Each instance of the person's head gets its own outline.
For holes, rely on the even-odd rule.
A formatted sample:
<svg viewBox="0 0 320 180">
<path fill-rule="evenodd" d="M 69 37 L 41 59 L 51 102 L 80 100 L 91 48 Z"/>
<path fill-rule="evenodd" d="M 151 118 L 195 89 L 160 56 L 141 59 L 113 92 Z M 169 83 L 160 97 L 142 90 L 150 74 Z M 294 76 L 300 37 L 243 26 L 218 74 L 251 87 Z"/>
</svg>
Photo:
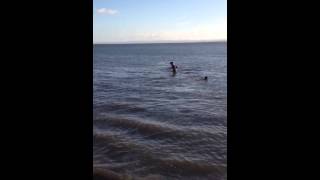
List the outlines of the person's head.
<svg viewBox="0 0 320 180">
<path fill-rule="evenodd" d="M 171 65 L 173 65 L 173 62 L 170 62 Z"/>
<path fill-rule="evenodd" d="M 209 78 L 206 76 L 205 75 L 204 80 L 207 80 Z"/>
</svg>

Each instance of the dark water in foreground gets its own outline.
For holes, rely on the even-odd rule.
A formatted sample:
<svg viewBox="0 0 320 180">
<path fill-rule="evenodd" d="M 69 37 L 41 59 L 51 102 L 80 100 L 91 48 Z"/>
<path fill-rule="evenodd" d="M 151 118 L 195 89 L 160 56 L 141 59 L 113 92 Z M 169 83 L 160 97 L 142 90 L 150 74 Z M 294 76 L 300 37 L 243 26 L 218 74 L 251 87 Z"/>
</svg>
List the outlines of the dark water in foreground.
<svg viewBox="0 0 320 180">
<path fill-rule="evenodd" d="M 125 179 L 227 179 L 227 60 L 227 53 L 226 43 L 190 43 L 186 44 L 155 44 L 125 45 L 94 45 L 94 110 L 93 125 L 94 129 L 93 142 L 93 166 L 95 175 Z M 177 72 L 174 76 L 168 67 L 171 60 L 178 66 Z M 203 76 L 208 76 L 208 81 L 200 80 Z"/>
</svg>

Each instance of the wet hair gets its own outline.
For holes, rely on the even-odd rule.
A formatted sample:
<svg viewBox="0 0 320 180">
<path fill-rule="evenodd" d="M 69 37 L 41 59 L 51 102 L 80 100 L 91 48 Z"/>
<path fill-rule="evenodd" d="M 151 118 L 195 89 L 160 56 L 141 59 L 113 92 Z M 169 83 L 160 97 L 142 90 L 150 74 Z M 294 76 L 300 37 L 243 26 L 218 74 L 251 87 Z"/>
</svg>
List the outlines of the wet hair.
<svg viewBox="0 0 320 180">
<path fill-rule="evenodd" d="M 204 80 L 207 80 L 209 78 L 206 76 L 205 75 Z"/>
<path fill-rule="evenodd" d="M 170 62 L 170 64 L 173 64 L 173 62 Z"/>
</svg>

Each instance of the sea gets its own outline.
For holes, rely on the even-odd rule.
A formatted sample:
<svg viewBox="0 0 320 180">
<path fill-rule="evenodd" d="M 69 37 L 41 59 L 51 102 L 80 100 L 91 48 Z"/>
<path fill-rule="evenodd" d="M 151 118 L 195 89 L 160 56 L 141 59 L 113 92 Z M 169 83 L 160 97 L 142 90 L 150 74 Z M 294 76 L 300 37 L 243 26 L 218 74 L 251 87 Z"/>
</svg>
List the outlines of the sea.
<svg viewBox="0 0 320 180">
<path fill-rule="evenodd" d="M 166 43 L 144 44 L 93 44 L 93 98 L 93 165 L 94 179 L 112 179 L 191 180 L 227 180 L 227 42 L 206 42 L 204 43 Z M 174 62 L 177 67 L 177 72 L 173 73 L 170 68 L 170 62 Z M 208 79 L 204 80 L 205 75 Z"/>
</svg>

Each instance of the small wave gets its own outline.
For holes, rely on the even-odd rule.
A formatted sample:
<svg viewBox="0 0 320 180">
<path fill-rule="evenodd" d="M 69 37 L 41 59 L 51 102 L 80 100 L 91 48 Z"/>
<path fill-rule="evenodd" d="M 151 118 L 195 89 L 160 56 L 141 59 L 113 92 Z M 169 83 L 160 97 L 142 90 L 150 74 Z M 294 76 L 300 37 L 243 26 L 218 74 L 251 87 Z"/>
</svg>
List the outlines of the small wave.
<svg viewBox="0 0 320 180">
<path fill-rule="evenodd" d="M 226 132 L 226 127 L 220 126 L 201 127 L 201 126 L 197 127 L 193 126 L 190 127 L 186 126 L 180 126 L 149 120 L 145 120 L 136 118 L 120 117 L 113 117 L 109 115 L 103 118 L 94 120 L 94 125 L 98 127 L 106 127 L 110 128 L 110 126 L 121 128 L 128 130 L 133 133 L 139 133 L 145 136 L 144 138 L 175 138 L 173 139 L 182 138 L 192 138 L 196 137 L 199 138 L 203 137 L 220 136 L 225 136 Z"/>
<path fill-rule="evenodd" d="M 137 176 L 129 174 L 122 174 L 112 171 L 108 169 L 96 168 L 94 168 L 93 171 L 93 180 L 165 180 L 169 179 L 164 177 L 164 176 L 156 174 L 151 174 L 144 176 Z"/>
<path fill-rule="evenodd" d="M 159 134 L 171 132 L 176 130 L 170 127 L 170 125 L 167 125 L 163 123 L 151 122 L 152 121 L 147 122 L 140 119 L 129 118 L 113 117 L 109 117 L 111 116 L 104 118 L 95 120 L 94 123 L 97 124 L 106 123 L 106 124 L 118 127 L 122 127 L 128 129 L 134 130 L 143 134 L 147 135 L 151 135 L 155 133 Z"/>
<path fill-rule="evenodd" d="M 191 175 L 208 174 L 214 174 L 218 176 L 224 175 L 225 174 L 227 169 L 226 166 L 218 165 L 211 164 L 185 160 L 183 161 L 179 160 L 175 160 L 165 159 L 160 161 L 161 166 L 159 167 L 163 170 L 162 171 L 175 173 L 187 175 Z"/>
<path fill-rule="evenodd" d="M 110 170 L 98 168 L 93 168 L 93 180 L 124 180 L 124 178 L 119 174 Z"/>
<path fill-rule="evenodd" d="M 112 111 L 124 111 L 133 113 L 140 112 L 145 112 L 146 110 L 146 108 L 139 106 L 128 103 L 122 103 L 118 102 L 120 103 L 111 103 L 108 105 L 101 106 L 95 109 L 99 111 L 100 110 L 105 112 Z"/>
<path fill-rule="evenodd" d="M 162 160 L 160 161 L 154 162 L 154 166 L 153 170 L 157 170 L 160 174 L 153 174 L 141 175 L 128 172 L 118 172 L 107 168 L 99 167 L 94 167 L 93 172 L 94 180 L 105 180 L 107 179 L 116 180 L 162 180 L 170 178 L 168 179 L 194 179 L 191 177 L 198 177 L 195 179 L 222 179 L 226 176 L 227 170 L 226 166 L 213 165 L 194 162 L 188 161 L 166 160 Z"/>
</svg>

